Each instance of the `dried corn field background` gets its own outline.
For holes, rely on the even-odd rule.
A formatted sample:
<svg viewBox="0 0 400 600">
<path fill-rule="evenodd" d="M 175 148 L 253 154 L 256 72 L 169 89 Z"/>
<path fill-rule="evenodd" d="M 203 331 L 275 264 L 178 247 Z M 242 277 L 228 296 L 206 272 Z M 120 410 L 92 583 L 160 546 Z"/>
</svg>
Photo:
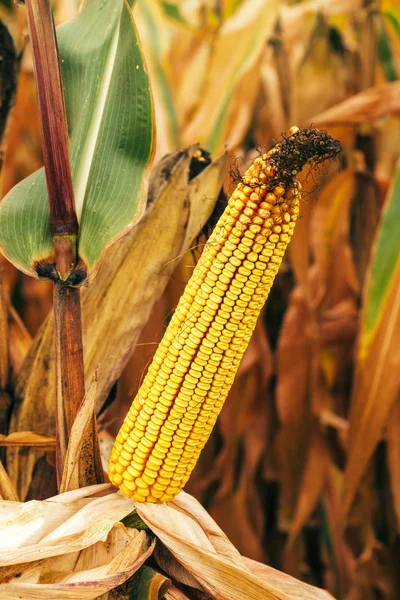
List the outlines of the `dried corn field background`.
<svg viewBox="0 0 400 600">
<path fill-rule="evenodd" d="M 232 175 L 244 171 L 260 148 L 268 147 L 293 125 L 322 127 L 342 142 L 342 162 L 304 177 L 305 200 L 296 233 L 216 427 L 185 490 L 199 499 L 243 555 L 273 566 L 330 591 L 339 600 L 397 600 L 400 596 L 400 262 L 400 83 L 400 3 L 396 0 L 307 0 L 295 2 L 277 0 L 138 0 L 134 13 L 150 71 L 155 103 L 157 131 L 156 161 L 164 155 L 197 142 L 216 159 L 226 150 L 225 192 L 233 189 Z M 48 315 L 52 304 L 52 283 L 38 282 L 21 274 L 1 257 L 3 288 L 12 305 L 9 320 L 11 378 L 0 363 L 0 434 L 24 430 L 54 436 L 47 412 L 45 386 L 54 386 L 43 362 L 34 363 L 49 335 Z M 152 311 L 135 326 L 140 334 L 134 345 L 113 345 L 119 384 L 113 385 L 100 419 L 102 442 L 105 454 L 119 428 L 204 243 L 203 236 L 189 253 L 175 252 L 168 264 L 159 264 Z M 24 48 L 16 104 L 8 129 L 1 183 L 2 195 L 41 165 L 40 139 L 30 49 Z M 35 447 L 7 448 L 7 468 L 21 498 L 45 498 L 55 493 L 53 450 L 42 443 Z M 0 1 L 0 14 L 21 50 L 25 43 L 26 25 L 22 8 Z M 59 24 L 77 13 L 78 1 L 58 0 L 54 6 Z M 161 222 L 149 250 L 157 263 L 158 245 L 168 245 Z M 90 327 L 107 330 L 107 315 L 100 314 Z M 87 294 L 82 313 L 89 319 L 91 305 Z"/>
</svg>

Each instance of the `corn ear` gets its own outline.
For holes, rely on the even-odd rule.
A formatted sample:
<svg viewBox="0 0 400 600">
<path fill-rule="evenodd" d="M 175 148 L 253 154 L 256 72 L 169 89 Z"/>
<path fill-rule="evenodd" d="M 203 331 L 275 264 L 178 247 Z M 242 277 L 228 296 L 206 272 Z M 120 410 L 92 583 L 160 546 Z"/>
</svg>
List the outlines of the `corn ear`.
<svg viewBox="0 0 400 600">
<path fill-rule="evenodd" d="M 147 374 L 116 439 L 109 463 L 109 479 L 126 494 L 141 502 L 162 502 L 171 500 L 185 485 L 212 430 L 232 384 L 238 368 L 293 233 L 299 210 L 301 186 L 295 177 L 307 161 L 316 164 L 329 157 L 337 156 L 341 145 L 325 133 L 317 130 L 300 130 L 294 127 L 284 141 L 256 159 L 239 182 L 205 247 L 149 368 Z"/>
</svg>

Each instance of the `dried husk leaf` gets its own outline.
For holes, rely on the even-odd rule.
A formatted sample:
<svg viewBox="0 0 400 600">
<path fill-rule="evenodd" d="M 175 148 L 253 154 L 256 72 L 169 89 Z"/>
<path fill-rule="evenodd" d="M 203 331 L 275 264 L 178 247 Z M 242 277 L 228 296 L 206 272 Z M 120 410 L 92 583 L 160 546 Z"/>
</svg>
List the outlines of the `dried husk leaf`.
<svg viewBox="0 0 400 600">
<path fill-rule="evenodd" d="M 164 596 L 165 600 L 191 600 L 186 594 L 176 587 L 175 586 L 171 586 L 167 591 Z"/>
<path fill-rule="evenodd" d="M 300 581 L 269 566 L 259 563 L 248 558 L 244 557 L 244 562 L 254 575 L 274 586 L 281 589 L 286 593 L 291 600 L 331 600 L 334 598 L 326 591 L 312 586 Z"/>
<path fill-rule="evenodd" d="M 125 582 L 144 562 L 150 556 L 155 544 L 150 545 L 144 532 L 122 528 L 113 528 L 104 542 L 99 542 L 79 552 L 74 553 L 39 561 L 28 566 L 22 565 L 21 571 L 14 578 L 0 586 L 0 598 L 11 600 L 23 599 L 34 600 L 43 598 L 64 600 L 68 599 L 75 600 L 93 599 Z"/>
<path fill-rule="evenodd" d="M 113 526 L 132 511 L 132 501 L 114 492 L 111 484 L 103 484 L 65 493 L 45 501 L 32 501 L 22 504 L 0 502 L 0 566 L 5 566 L 28 562 L 77 551 L 90 546 L 99 541 L 104 541 Z M 96 494 L 109 492 L 105 495 L 97 498 Z"/>
<path fill-rule="evenodd" d="M 205 591 L 217 600 L 293 600 L 293 595 L 286 594 L 281 585 L 276 586 L 252 574 L 245 562 L 204 509 L 185 492 L 181 492 L 171 503 L 156 505 L 135 502 L 137 512 L 150 528 L 183 566 L 195 577 Z M 303 598 L 317 599 L 318 589 L 315 594 Z M 318 597 L 328 599 L 329 593 Z M 299 589 L 305 584 L 298 582 Z M 297 580 L 289 579 L 291 584 Z M 282 578 L 288 577 L 282 574 Z"/>
</svg>

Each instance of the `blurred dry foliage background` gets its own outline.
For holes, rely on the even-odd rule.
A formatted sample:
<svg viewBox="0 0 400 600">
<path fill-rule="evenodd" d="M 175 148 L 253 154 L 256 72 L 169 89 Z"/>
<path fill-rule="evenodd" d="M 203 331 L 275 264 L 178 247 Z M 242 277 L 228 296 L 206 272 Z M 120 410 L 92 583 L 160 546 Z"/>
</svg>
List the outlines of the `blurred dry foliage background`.
<svg viewBox="0 0 400 600">
<path fill-rule="evenodd" d="M 284 570 L 315 585 L 326 587 L 339 600 L 394 600 L 400 598 L 400 254 L 399 235 L 389 238 L 391 215 L 400 215 L 400 185 L 397 166 L 400 153 L 400 2 L 384 0 L 138 0 L 135 13 L 152 80 L 158 132 L 156 160 L 176 149 L 198 142 L 215 157 L 228 149 L 229 163 L 244 171 L 259 147 L 268 146 L 292 125 L 324 127 L 344 144 L 341 164 L 305 178 L 306 197 L 294 239 L 221 416 L 186 490 L 199 498 L 242 554 Z M 117 432 L 201 248 L 202 237 L 197 248 L 176 259 L 176 268 L 141 335 L 117 384 L 115 401 L 101 419 L 104 440 Z M 42 163 L 31 60 L 27 46 L 22 62 L 16 104 L 9 128 L 2 178 L 2 195 Z M 9 316 L 11 364 L 15 378 L 32 339 L 51 309 L 52 283 L 30 280 L 0 258 L 5 286 L 15 310 Z M 21 49 L 25 43 L 26 29 L 22 10 L 2 2 L 0 13 Z M 70 18 L 78 11 L 76 0 L 53 1 L 58 23 Z M 4 393 L 0 398 L 1 433 L 5 433 L 11 398 Z M 226 172 L 226 192 L 234 185 Z"/>
</svg>

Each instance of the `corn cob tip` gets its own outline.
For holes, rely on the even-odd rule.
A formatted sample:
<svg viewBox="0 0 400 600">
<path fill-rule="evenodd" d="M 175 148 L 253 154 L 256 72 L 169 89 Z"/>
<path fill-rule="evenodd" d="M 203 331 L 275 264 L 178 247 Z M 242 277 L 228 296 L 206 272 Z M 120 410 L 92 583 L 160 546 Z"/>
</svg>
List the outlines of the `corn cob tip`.
<svg viewBox="0 0 400 600">
<path fill-rule="evenodd" d="M 292 127 L 286 137 L 268 152 L 257 158 L 240 180 L 205 247 L 149 368 L 147 374 L 116 439 L 110 459 L 109 478 L 123 493 L 143 502 L 162 502 L 171 500 L 185 485 L 209 436 L 233 382 L 237 370 L 294 230 L 302 189 L 296 177 L 305 163 L 318 164 L 327 158 L 336 158 L 341 144 L 322 131 Z"/>
</svg>

